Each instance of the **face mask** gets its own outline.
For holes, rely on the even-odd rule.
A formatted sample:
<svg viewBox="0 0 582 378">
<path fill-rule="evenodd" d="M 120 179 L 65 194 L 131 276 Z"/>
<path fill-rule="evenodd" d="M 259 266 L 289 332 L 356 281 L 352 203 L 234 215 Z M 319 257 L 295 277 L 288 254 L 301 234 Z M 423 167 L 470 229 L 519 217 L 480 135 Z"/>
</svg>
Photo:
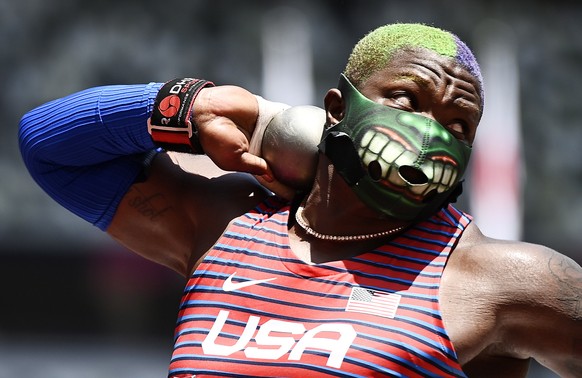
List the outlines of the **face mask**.
<svg viewBox="0 0 582 378">
<path fill-rule="evenodd" d="M 344 118 L 338 123 L 325 131 L 319 148 L 330 160 L 338 172 L 364 203 L 383 214 L 397 219 L 409 221 L 425 218 L 433 214 L 450 201 L 451 194 L 460 194 L 460 181 L 468 164 L 471 151 L 471 147 L 458 140 L 445 128 L 434 120 L 415 114 L 376 103 L 365 97 L 342 74 L 338 88 L 342 93 L 346 105 Z"/>
</svg>

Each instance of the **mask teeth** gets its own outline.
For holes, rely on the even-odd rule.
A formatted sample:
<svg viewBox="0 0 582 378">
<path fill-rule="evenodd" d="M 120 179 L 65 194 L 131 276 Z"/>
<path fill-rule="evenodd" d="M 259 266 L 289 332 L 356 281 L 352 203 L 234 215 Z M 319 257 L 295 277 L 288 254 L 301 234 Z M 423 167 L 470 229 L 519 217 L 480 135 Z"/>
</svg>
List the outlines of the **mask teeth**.
<svg viewBox="0 0 582 378">
<path fill-rule="evenodd" d="M 450 174 L 448 182 L 443 181 L 443 182 L 446 186 L 446 190 L 450 189 L 456 181 L 458 176 L 458 172 L 454 167 L 448 166 L 446 167 L 451 169 L 450 170 L 451 174 Z"/>
<path fill-rule="evenodd" d="M 410 185 L 404 181 L 398 172 L 398 167 L 405 165 L 410 165 L 417 159 L 416 154 L 407 150 L 399 143 L 387 137 L 386 135 L 369 130 L 364 135 L 361 141 L 361 145 L 358 152 L 365 166 L 369 165 L 372 161 L 377 161 L 381 168 L 381 177 L 389 182 L 393 185 L 400 187 L 408 187 L 411 192 L 416 195 L 422 196 L 436 189 L 439 194 L 449 189 L 456 180 L 458 173 L 453 166 L 436 161 L 426 161 L 423 171 L 428 172 L 432 170 L 432 177 L 428 175 L 430 183 L 423 185 Z M 426 163 L 430 163 L 433 167 L 427 168 Z"/>
<path fill-rule="evenodd" d="M 373 140 L 376 135 L 377 134 L 370 131 L 367 131 L 364 135 L 361 140 L 360 147 L 361 145 L 360 150 L 370 149 L 371 150 L 372 149 L 370 145 L 371 145 L 371 141 Z"/>
<path fill-rule="evenodd" d="M 405 151 L 403 154 L 398 157 L 394 163 L 396 166 L 400 167 L 408 165 L 412 165 L 416 159 L 416 154 L 410 151 Z"/>
<path fill-rule="evenodd" d="M 434 191 L 435 189 L 439 194 L 440 192 L 441 185 L 434 183 L 432 183 L 427 186 L 423 188 L 425 190 L 419 194 L 423 197 L 427 195 L 429 193 Z"/>
<path fill-rule="evenodd" d="M 398 158 L 405 150 L 404 146 L 390 139 L 386 135 L 369 130 L 365 134 L 362 139 L 359 153 L 362 158 L 371 152 L 374 156 L 370 159 L 377 160 L 379 155 L 388 162 L 392 162 Z"/>
<path fill-rule="evenodd" d="M 451 179 L 455 174 L 453 173 L 455 173 L 453 169 L 450 165 L 445 165 L 444 168 L 444 173 L 442 179 L 440 180 L 441 184 L 448 186 L 450 185 Z"/>
<path fill-rule="evenodd" d="M 437 192 L 441 193 L 449 190 L 456 181 L 458 174 L 457 170 L 453 166 L 445 164 L 438 162 L 434 162 L 433 166 L 435 174 L 434 182 L 438 184 Z M 437 176 L 437 172 L 439 173 Z"/>
<path fill-rule="evenodd" d="M 427 189 L 431 188 L 433 185 L 434 184 L 428 184 L 428 187 L 427 185 L 417 186 L 411 186 L 409 189 L 412 193 L 416 195 L 421 196 L 429 192 L 428 191 Z"/>
</svg>

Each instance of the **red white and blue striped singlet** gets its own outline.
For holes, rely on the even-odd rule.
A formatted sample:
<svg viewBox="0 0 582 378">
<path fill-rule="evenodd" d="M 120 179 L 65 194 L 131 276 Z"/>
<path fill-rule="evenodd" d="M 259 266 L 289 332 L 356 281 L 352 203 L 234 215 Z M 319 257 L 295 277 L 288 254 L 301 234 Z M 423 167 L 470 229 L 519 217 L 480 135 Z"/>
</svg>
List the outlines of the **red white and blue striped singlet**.
<svg viewBox="0 0 582 378">
<path fill-rule="evenodd" d="M 181 302 L 169 375 L 173 378 L 197 377 L 464 377 L 452 344 L 445 330 L 439 309 L 438 295 L 440 279 L 449 255 L 471 218 L 450 205 L 431 218 L 415 226 L 382 247 L 346 260 L 310 265 L 298 259 L 290 249 L 287 228 L 289 208 L 270 198 L 252 211 L 236 219 L 228 228 L 189 279 Z"/>
</svg>

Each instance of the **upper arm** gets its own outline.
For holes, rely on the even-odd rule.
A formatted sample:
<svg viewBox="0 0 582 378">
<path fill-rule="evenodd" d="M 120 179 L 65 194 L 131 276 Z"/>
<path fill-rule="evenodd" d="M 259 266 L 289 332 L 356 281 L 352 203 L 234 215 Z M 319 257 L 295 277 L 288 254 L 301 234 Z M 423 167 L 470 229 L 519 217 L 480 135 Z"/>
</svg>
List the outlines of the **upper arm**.
<svg viewBox="0 0 582 378">
<path fill-rule="evenodd" d="M 522 282 L 513 284 L 513 304 L 510 300 L 506 306 L 509 310 L 503 318 L 508 330 L 506 343 L 515 345 L 516 350 L 523 353 L 525 357 L 532 357 L 542 364 L 564 377 L 580 376 L 582 369 L 582 268 L 575 261 L 553 250 L 539 246 L 525 245 L 526 256 L 523 267 L 516 265 L 515 279 L 521 278 Z"/>
<path fill-rule="evenodd" d="M 553 251 L 546 251 L 546 264 L 545 270 L 548 286 L 552 288 L 547 296 L 549 309 L 553 309 L 544 328 L 548 339 L 543 339 L 539 346 L 539 350 L 534 351 L 534 355 L 538 361 L 552 369 L 564 377 L 575 376 L 579 377 L 582 372 L 582 268 L 573 260 L 563 255 Z"/>
<path fill-rule="evenodd" d="M 190 272 L 194 263 L 211 247 L 221 234 L 228 223 L 236 216 L 245 212 L 263 198 L 265 193 L 256 182 L 246 174 L 221 172 L 208 158 L 201 156 L 181 156 L 162 153 L 157 156 L 145 181 L 134 184 L 124 196 L 107 231 L 116 240 L 138 254 L 172 269 L 185 276 Z"/>
</svg>

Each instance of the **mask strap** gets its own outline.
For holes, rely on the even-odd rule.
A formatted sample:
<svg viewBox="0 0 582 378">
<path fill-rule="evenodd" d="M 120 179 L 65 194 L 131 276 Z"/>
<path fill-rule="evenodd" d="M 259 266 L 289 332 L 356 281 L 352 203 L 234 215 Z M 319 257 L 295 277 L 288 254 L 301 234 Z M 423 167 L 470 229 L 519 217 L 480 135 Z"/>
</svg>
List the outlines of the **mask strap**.
<svg viewBox="0 0 582 378">
<path fill-rule="evenodd" d="M 355 186 L 366 173 L 362 166 L 359 156 L 350 137 L 346 133 L 338 131 L 330 131 L 318 146 L 319 150 L 329 158 L 338 172 L 350 186 Z"/>
</svg>

